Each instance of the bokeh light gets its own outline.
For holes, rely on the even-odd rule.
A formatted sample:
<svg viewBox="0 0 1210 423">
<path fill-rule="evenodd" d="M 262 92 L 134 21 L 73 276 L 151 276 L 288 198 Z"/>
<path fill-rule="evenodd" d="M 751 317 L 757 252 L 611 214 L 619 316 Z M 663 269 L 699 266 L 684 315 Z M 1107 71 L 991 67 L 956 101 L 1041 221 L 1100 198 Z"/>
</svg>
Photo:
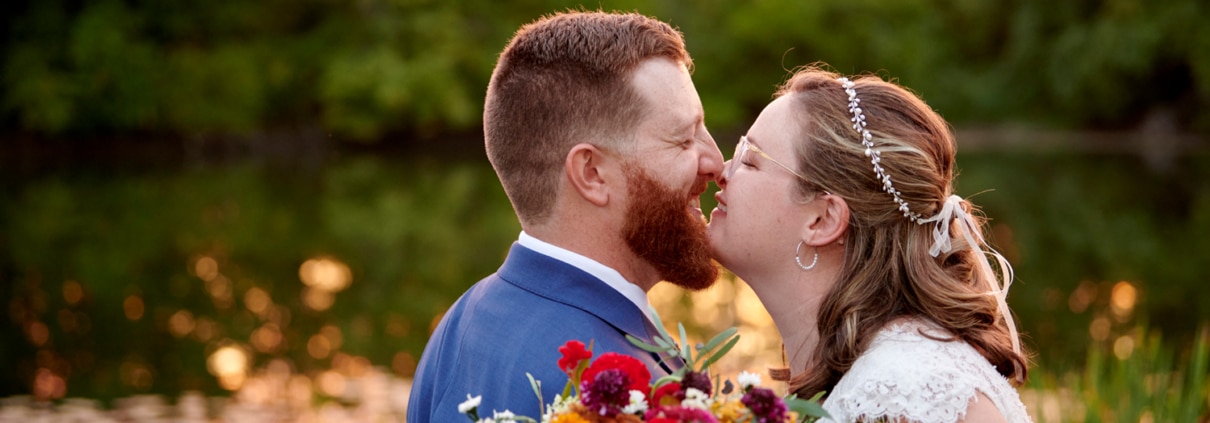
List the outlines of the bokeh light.
<svg viewBox="0 0 1210 423">
<path fill-rule="evenodd" d="M 178 338 L 184 337 L 190 334 L 196 326 L 196 323 L 192 313 L 190 311 L 182 309 L 176 312 L 169 318 L 168 323 L 169 332 L 174 336 Z"/>
<path fill-rule="evenodd" d="M 307 260 L 300 266 L 299 276 L 303 283 L 310 287 L 333 293 L 340 291 L 348 287 L 352 280 L 352 275 L 348 266 L 340 261 L 327 257 L 319 257 Z"/>
<path fill-rule="evenodd" d="M 1137 298 L 1137 290 L 1132 284 L 1126 281 L 1121 281 L 1114 285 L 1111 295 L 1111 310 L 1115 316 L 1120 319 L 1124 319 L 1130 316 L 1134 309 Z"/>
<path fill-rule="evenodd" d="M 219 276 L 219 270 L 217 261 L 214 258 L 206 256 L 202 256 L 196 260 L 194 267 L 194 274 L 201 279 L 208 282 Z"/>
<path fill-rule="evenodd" d="M 33 321 L 28 324 L 27 329 L 27 333 L 33 346 L 42 346 L 48 342 L 49 338 L 49 329 L 45 324 L 39 321 Z"/>
<path fill-rule="evenodd" d="M 207 366 L 210 373 L 219 379 L 219 384 L 225 389 L 234 391 L 242 386 L 247 376 L 250 357 L 247 351 L 237 344 L 229 342 L 217 349 L 208 357 Z"/>
<path fill-rule="evenodd" d="M 270 322 L 264 324 L 253 332 L 250 340 L 254 348 L 258 351 L 264 353 L 269 353 L 277 351 L 281 347 L 283 339 L 282 329 L 274 323 Z"/>
<path fill-rule="evenodd" d="M 318 289 L 311 287 L 307 287 L 302 290 L 301 295 L 303 304 L 312 309 L 318 311 L 323 311 L 329 309 L 333 304 L 335 300 L 334 294 L 328 290 Z"/>
<path fill-rule="evenodd" d="M 144 314 L 145 309 L 143 299 L 137 295 L 130 295 L 124 300 L 123 307 L 125 315 L 129 320 L 140 320 Z"/>
<path fill-rule="evenodd" d="M 1116 357 L 1120 360 L 1127 360 L 1132 354 L 1135 346 L 1134 339 L 1128 335 L 1127 336 L 1123 336 L 1116 339 L 1113 345 L 1113 350 Z"/>
<path fill-rule="evenodd" d="M 272 304 L 269 294 L 264 290 L 258 287 L 253 287 L 246 292 L 244 296 L 244 303 L 248 310 L 258 315 L 264 315 L 269 309 Z"/>
<path fill-rule="evenodd" d="M 63 291 L 64 300 L 70 305 L 78 305 L 82 300 L 84 296 L 83 287 L 78 282 L 71 280 L 64 282 Z"/>
<path fill-rule="evenodd" d="M 36 373 L 34 380 L 33 393 L 36 398 L 43 400 L 58 399 L 66 395 L 67 388 L 65 379 L 46 368 L 39 368 Z"/>
<path fill-rule="evenodd" d="M 1102 316 L 1094 319 L 1091 323 L 1089 328 L 1089 332 L 1093 340 L 1098 341 L 1103 341 L 1107 340 L 1110 334 L 1111 326 L 1110 320 Z"/>
</svg>

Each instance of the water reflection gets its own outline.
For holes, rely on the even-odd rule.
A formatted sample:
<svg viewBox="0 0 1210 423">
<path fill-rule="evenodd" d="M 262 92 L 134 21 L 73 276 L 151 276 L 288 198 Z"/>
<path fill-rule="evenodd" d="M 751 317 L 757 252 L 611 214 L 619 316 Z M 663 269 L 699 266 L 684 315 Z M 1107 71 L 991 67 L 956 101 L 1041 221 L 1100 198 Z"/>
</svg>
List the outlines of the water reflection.
<svg viewBox="0 0 1210 423">
<path fill-rule="evenodd" d="M 10 371 L 0 374 L 0 397 L 27 395 L 4 401 L 0 416 L 71 416 L 91 409 L 131 407 L 121 416 L 169 416 L 173 419 L 287 417 L 302 421 L 370 415 L 402 420 L 407 384 L 432 327 L 461 291 L 497 268 L 520 227 L 493 173 L 485 164 L 356 157 L 302 175 L 251 165 L 152 172 L 68 173 L 6 183 L 0 193 L 0 249 L 1 305 L 8 329 L 0 334 Z M 1167 182 L 1210 180 L 1210 158 L 1189 158 L 1193 164 L 1168 176 L 1153 174 L 1119 158 L 990 156 L 962 158 L 964 192 L 997 191 L 976 198 L 993 221 L 993 242 L 1014 261 L 1018 279 L 1009 298 L 1036 357 L 1039 378 L 1058 382 L 1037 388 L 1037 404 L 1069 404 L 1080 388 L 1069 381 L 1085 367 L 1092 349 L 1121 364 L 1153 359 L 1155 346 L 1138 328 L 1156 328 L 1185 359 L 1195 329 L 1210 309 L 1205 233 L 1210 233 L 1210 192 L 1196 185 Z M 727 275 L 716 287 L 692 294 L 661 284 L 649 296 L 668 324 L 684 321 L 696 343 L 732 325 L 740 328 L 741 341 L 717 370 L 721 376 L 782 366 L 782 345 L 768 315 L 744 282 Z M 1163 373 L 1148 366 L 1138 374 Z"/>
</svg>

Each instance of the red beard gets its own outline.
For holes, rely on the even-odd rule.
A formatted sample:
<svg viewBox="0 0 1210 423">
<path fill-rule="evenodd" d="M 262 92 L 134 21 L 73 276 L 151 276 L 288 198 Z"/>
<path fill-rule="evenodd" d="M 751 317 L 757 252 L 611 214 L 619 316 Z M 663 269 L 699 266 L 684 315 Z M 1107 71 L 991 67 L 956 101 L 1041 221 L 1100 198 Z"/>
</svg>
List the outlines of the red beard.
<svg viewBox="0 0 1210 423">
<path fill-rule="evenodd" d="M 653 266 L 662 279 L 689 290 L 701 290 L 712 286 L 718 277 L 719 270 L 711 255 L 709 239 L 704 222 L 689 213 L 684 195 L 666 187 L 652 178 L 640 168 L 627 166 L 626 170 L 629 180 L 630 203 L 626 212 L 623 235 L 627 244 L 635 254 Z"/>
</svg>

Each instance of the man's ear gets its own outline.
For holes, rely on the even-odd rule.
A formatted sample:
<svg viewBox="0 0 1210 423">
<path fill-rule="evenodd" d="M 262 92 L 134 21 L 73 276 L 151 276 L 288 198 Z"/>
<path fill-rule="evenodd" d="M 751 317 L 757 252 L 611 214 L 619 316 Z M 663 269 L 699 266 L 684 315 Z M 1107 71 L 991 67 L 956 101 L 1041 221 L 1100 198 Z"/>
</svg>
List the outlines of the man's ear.
<svg viewBox="0 0 1210 423">
<path fill-rule="evenodd" d="M 607 163 L 611 159 L 595 146 L 587 143 L 581 143 L 572 147 L 566 157 L 565 164 L 565 172 L 570 184 L 583 199 L 597 206 L 606 206 L 610 199 L 609 183 L 617 183 L 612 180 L 617 177 L 613 167 Z"/>
<path fill-rule="evenodd" d="M 816 247 L 827 245 L 842 239 L 848 227 L 850 214 L 846 201 L 841 197 L 834 195 L 820 193 L 818 198 L 811 202 L 808 206 L 810 208 L 807 221 L 803 225 L 800 236 L 808 245 Z"/>
</svg>

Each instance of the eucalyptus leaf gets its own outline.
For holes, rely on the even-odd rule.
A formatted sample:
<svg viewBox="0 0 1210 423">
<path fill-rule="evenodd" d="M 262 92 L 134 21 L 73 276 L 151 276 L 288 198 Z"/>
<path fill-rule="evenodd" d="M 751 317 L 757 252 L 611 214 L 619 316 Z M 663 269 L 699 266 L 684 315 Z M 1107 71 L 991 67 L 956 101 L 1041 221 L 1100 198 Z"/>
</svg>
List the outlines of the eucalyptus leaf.
<svg viewBox="0 0 1210 423">
<path fill-rule="evenodd" d="M 711 340 L 706 343 L 704 347 L 699 350 L 703 353 L 709 352 L 738 332 L 737 327 L 732 327 L 714 336 Z"/>
<path fill-rule="evenodd" d="M 733 348 L 740 339 L 740 335 L 735 335 L 731 340 L 724 345 L 721 349 L 706 360 L 699 368 L 699 370 L 703 371 L 723 356 Z"/>
<path fill-rule="evenodd" d="M 627 334 L 626 339 L 633 345 L 648 352 L 655 353 L 659 354 L 665 351 L 667 347 L 663 347 L 649 344 L 638 338 L 631 335 Z"/>
</svg>

